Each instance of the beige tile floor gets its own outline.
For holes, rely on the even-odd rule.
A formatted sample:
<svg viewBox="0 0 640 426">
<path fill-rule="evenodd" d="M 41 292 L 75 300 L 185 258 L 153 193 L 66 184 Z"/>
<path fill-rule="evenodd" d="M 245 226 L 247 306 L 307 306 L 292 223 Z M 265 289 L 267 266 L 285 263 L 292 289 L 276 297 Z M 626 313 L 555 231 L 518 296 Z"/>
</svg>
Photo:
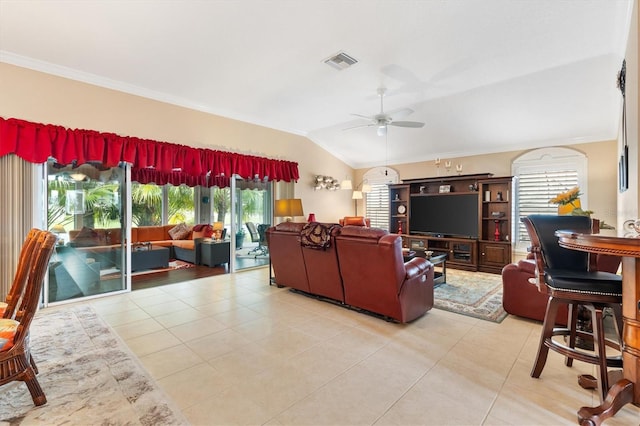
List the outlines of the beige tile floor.
<svg viewBox="0 0 640 426">
<path fill-rule="evenodd" d="M 265 268 L 159 287 L 89 302 L 115 329 L 192 424 L 197 425 L 502 425 L 576 425 L 576 410 L 583 405 L 597 405 L 597 395 L 578 386 L 576 379 L 580 373 L 593 373 L 593 366 L 576 362 L 573 368 L 565 368 L 562 357 L 552 352 L 540 380 L 529 377 L 541 328 L 538 323 L 511 317 L 498 324 L 434 309 L 410 325 L 394 324 L 268 285 L 268 272 Z M 626 406 L 616 417 L 607 421 L 607 425 L 640 425 L 640 407 Z"/>
</svg>

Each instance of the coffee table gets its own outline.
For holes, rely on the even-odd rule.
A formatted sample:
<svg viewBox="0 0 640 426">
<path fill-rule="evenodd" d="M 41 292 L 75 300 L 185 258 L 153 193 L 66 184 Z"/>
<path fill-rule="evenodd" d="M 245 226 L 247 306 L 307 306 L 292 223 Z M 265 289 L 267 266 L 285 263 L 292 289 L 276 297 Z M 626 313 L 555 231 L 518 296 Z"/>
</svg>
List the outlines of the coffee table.
<svg viewBox="0 0 640 426">
<path fill-rule="evenodd" d="M 131 252 L 131 272 L 149 269 L 164 268 L 168 268 L 169 264 L 170 251 L 169 248 L 160 246 L 150 246 L 137 250 L 133 249 Z M 115 248 L 115 266 L 121 269 L 122 263 L 122 248 Z"/>
<path fill-rule="evenodd" d="M 426 259 L 431 262 L 435 267 L 437 266 L 441 268 L 441 271 L 434 270 L 434 284 L 441 284 L 446 282 L 446 266 L 447 254 L 442 254 L 438 255 L 432 256 Z"/>
</svg>

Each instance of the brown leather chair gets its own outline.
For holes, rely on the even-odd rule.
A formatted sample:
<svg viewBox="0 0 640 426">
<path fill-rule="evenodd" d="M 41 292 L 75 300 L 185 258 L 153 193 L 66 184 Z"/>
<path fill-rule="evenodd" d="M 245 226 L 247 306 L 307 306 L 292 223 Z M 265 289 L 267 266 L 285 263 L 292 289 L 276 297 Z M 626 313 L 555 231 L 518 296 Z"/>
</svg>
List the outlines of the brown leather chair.
<svg viewBox="0 0 640 426">
<path fill-rule="evenodd" d="M 434 266 L 424 258 L 414 258 L 405 264 L 402 255 L 401 237 L 381 229 L 358 226 L 344 226 L 336 238 L 336 245 L 344 288 L 346 304 L 388 317 L 403 323 L 411 321 L 421 316 L 433 307 L 434 299 Z"/>
<path fill-rule="evenodd" d="M 335 239 L 341 228 L 339 224 L 326 224 L 314 223 L 312 224 L 307 224 L 306 227 L 325 227 L 330 235 L 327 247 L 321 247 L 303 246 L 302 251 L 308 279 L 310 291 L 313 294 L 329 298 L 344 303 L 344 298 L 343 283 L 340 271 Z"/>
<path fill-rule="evenodd" d="M 535 260 L 528 258 L 506 265 L 502 270 L 503 296 L 503 308 L 507 313 L 521 317 L 531 319 L 542 322 L 544 319 L 548 298 L 546 294 L 540 292 L 536 283 L 535 266 Z M 567 325 L 568 309 L 565 304 L 559 308 L 555 323 L 561 325 Z"/>
<path fill-rule="evenodd" d="M 275 283 L 279 286 L 285 286 L 306 292 L 310 292 L 309 282 L 307 277 L 300 239 L 300 234 L 303 227 L 307 224 L 298 222 L 283 222 L 267 229 L 266 233 L 267 239 L 267 244 L 270 249 L 270 259 L 275 278 Z"/>
<path fill-rule="evenodd" d="M 503 296 L 503 307 L 507 313 L 521 317 L 543 322 L 548 300 L 548 294 L 539 291 L 536 281 L 534 256 L 530 253 L 527 258 L 507 265 L 502 270 Z M 599 254 L 591 256 L 595 259 L 595 270 L 605 272 L 616 273 L 620 265 L 621 258 L 617 256 Z M 568 316 L 568 305 L 563 305 L 559 307 L 556 319 L 556 325 L 566 325 Z"/>
</svg>

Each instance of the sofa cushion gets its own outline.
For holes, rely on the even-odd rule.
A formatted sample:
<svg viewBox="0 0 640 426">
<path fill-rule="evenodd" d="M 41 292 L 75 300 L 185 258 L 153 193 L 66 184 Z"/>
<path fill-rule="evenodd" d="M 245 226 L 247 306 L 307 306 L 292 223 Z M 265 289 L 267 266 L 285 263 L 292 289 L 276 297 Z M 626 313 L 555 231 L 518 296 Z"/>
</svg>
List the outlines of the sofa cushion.
<svg viewBox="0 0 640 426">
<path fill-rule="evenodd" d="M 0 319 L 0 351 L 6 351 L 13 347 L 15 334 L 20 323 L 12 319 Z"/>
<path fill-rule="evenodd" d="M 179 240 L 187 238 L 190 232 L 190 229 L 185 223 L 181 223 L 169 230 L 169 234 L 173 240 Z"/>
</svg>

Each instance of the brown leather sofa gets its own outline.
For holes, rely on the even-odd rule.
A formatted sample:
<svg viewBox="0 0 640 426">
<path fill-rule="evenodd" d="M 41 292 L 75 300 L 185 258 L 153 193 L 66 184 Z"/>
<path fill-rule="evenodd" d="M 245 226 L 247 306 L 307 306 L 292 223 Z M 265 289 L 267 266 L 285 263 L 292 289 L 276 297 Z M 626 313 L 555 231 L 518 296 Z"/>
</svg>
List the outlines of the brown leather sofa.
<svg viewBox="0 0 640 426">
<path fill-rule="evenodd" d="M 276 281 L 279 286 L 284 286 L 310 293 L 310 289 L 306 271 L 299 237 L 305 223 L 295 222 L 284 222 L 272 227 L 268 228 L 266 232 L 267 241 L 270 251 L 270 259 Z"/>
<path fill-rule="evenodd" d="M 547 295 L 539 291 L 535 279 L 535 262 L 531 257 L 505 266 L 502 270 L 503 292 L 503 306 L 506 312 L 510 314 L 543 322 L 548 300 Z M 619 267 L 621 259 L 617 256 L 605 255 L 596 255 L 594 266 L 596 270 L 616 273 Z M 557 324 L 566 325 L 567 321 L 567 306 L 561 306 L 556 319 Z"/>
<path fill-rule="evenodd" d="M 344 226 L 336 237 L 336 244 L 345 294 L 345 303 L 392 318 L 402 323 L 411 321 L 419 317 L 432 308 L 434 303 L 434 266 L 424 258 L 415 258 L 406 263 L 403 261 L 401 237 L 381 229 L 352 226 Z"/>
<path fill-rule="evenodd" d="M 328 245 L 322 248 L 305 247 L 301 238 L 306 223 L 284 222 L 268 229 L 267 235 L 275 281 L 280 286 L 287 286 L 314 295 L 320 296 L 393 319 L 402 323 L 414 320 L 433 307 L 433 266 L 427 260 L 420 258 L 413 259 L 405 264 L 402 257 L 401 238 L 384 230 L 359 226 L 340 226 L 336 224 L 321 224 L 327 227 Z"/>
</svg>

